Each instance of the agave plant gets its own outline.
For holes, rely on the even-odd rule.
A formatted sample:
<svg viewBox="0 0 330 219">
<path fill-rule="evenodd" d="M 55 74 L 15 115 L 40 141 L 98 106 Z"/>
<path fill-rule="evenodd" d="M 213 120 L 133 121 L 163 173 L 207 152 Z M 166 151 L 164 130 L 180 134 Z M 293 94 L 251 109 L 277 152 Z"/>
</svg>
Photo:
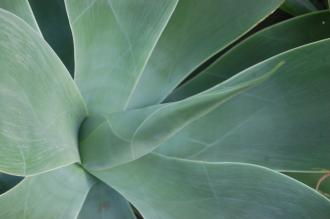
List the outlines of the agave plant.
<svg viewBox="0 0 330 219">
<path fill-rule="evenodd" d="M 325 184 L 330 166 L 330 27 L 330 12 L 316 11 L 268 27 L 233 45 L 239 38 L 282 5 L 280 0 L 65 0 L 65 6 L 73 36 L 75 73 L 73 80 L 65 66 L 46 41 L 40 30 L 27 0 L 0 0 L 0 156 L 0 218 L 9 219 L 88 219 L 95 218 L 136 219 L 134 206 L 145 219 L 255 218 L 305 218 L 330 219 L 330 201 L 326 196 L 330 186 Z M 200 73 L 192 78 L 197 68 Z M 214 60 L 214 55 L 220 53 L 220 57 Z"/>
</svg>

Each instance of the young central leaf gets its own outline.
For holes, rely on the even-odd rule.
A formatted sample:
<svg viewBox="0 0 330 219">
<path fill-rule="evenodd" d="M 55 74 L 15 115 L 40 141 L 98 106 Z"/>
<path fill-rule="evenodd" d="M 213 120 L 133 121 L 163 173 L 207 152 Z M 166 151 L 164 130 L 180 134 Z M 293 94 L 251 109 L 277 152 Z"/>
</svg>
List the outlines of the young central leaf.
<svg viewBox="0 0 330 219">
<path fill-rule="evenodd" d="M 83 125 L 80 134 L 80 153 L 82 157 L 82 163 L 87 169 L 98 170 L 112 167 L 132 161 L 141 157 L 151 152 L 163 143 L 167 141 L 174 136 L 181 130 L 193 122 L 207 115 L 235 96 L 257 85 L 266 80 L 282 66 L 285 62 L 280 62 L 275 65 L 270 65 L 264 68 L 253 77 L 247 80 L 232 86 L 221 86 L 215 87 L 205 92 L 182 101 L 172 103 L 156 105 L 151 107 L 123 112 L 110 114 L 103 117 L 90 117 Z"/>
</svg>

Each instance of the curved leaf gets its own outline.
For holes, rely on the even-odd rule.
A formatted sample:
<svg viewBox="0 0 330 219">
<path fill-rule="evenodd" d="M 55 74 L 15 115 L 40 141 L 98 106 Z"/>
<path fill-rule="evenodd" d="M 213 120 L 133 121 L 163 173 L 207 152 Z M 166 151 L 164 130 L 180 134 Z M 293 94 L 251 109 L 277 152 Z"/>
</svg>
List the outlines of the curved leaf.
<svg viewBox="0 0 330 219">
<path fill-rule="evenodd" d="M 28 0 L 1 0 L 0 3 L 0 7 L 13 13 L 20 17 L 28 23 L 32 28 L 38 32 L 40 32 L 38 25 L 34 17 L 33 13 L 29 4 Z"/>
<path fill-rule="evenodd" d="M 157 42 L 174 9 L 177 1 L 155 1 L 137 0 L 133 1 L 113 0 L 99 0 L 91 1 L 86 0 L 82 1 L 66 1 L 74 37 L 76 68 L 76 80 L 93 113 L 109 113 L 156 103 L 182 80 L 188 74 L 202 62 L 213 54 L 226 46 L 278 7 L 282 0 L 268 0 L 266 5 L 262 0 L 253 0 L 245 1 L 238 5 L 230 0 L 212 1 L 183 0 L 179 2 L 167 26 L 158 43 Z"/>
<path fill-rule="evenodd" d="M 93 219 L 91 218 L 100 219 L 135 219 L 133 212 L 127 201 L 119 194 L 108 186 L 103 183 L 98 182 L 91 188 L 84 204 L 79 214 L 78 219 Z"/>
<path fill-rule="evenodd" d="M 330 56 L 325 56 L 330 50 L 330 39 L 325 39 L 284 53 L 258 64 L 222 83 L 218 87 L 242 83 L 267 68 L 281 61 L 286 61 L 278 73 L 258 86 L 242 93 L 234 97 L 209 114 L 185 127 L 170 140 L 158 148 L 158 152 L 170 156 L 188 159 L 216 162 L 220 161 L 252 163 L 283 171 L 318 171 L 330 168 L 330 149 L 329 145 L 330 139 Z"/>
<path fill-rule="evenodd" d="M 289 172 L 285 174 L 309 186 L 314 189 L 316 189 L 318 190 L 320 194 L 322 194 L 326 197 L 330 199 L 330 176 L 329 172 L 327 173 L 313 173 L 295 172 Z"/>
<path fill-rule="evenodd" d="M 306 13 L 314 11 L 318 10 L 317 9 L 316 5 L 313 3 L 317 3 L 317 0 L 285 0 L 285 1 L 281 7 L 281 9 L 293 15 L 297 15 Z"/>
<path fill-rule="evenodd" d="M 275 55 L 288 50 L 308 43 L 324 39 L 330 37 L 330 12 L 326 11 L 322 11 L 294 18 L 269 27 L 253 35 L 240 43 L 218 59 L 209 67 L 195 77 L 184 84 L 177 89 L 168 97 L 166 101 L 173 101 L 182 99 L 207 89 L 225 80 L 249 67 Z"/>
<path fill-rule="evenodd" d="M 99 171 L 92 171 L 92 173 L 117 190 L 136 206 L 145 218 L 172 219 L 188 218 L 192 219 L 209 218 L 238 218 L 242 219 L 259 218 L 293 218 L 314 218 L 325 219 L 330 216 L 330 201 L 308 187 L 279 173 L 260 167 L 246 164 L 220 163 L 215 164 L 200 162 L 194 162 L 176 159 L 170 159 L 156 154 L 147 156 L 128 164 L 107 170 Z"/>
<path fill-rule="evenodd" d="M 28 219 L 54 219 L 63 218 L 67 219 L 72 218 L 76 218 L 90 189 L 94 183 L 94 180 L 84 172 L 81 168 L 76 165 L 72 165 L 67 167 L 39 175 L 25 178 L 24 180 L 15 187 L 4 194 L 0 195 L 0 218 L 15 219 L 21 218 Z"/>
<path fill-rule="evenodd" d="M 0 103 L 1 107 L 0 120 L 0 171 L 16 175 L 29 175 L 49 170 L 79 161 L 79 154 L 77 148 L 77 132 L 81 122 L 86 115 L 85 106 L 77 88 L 64 66 L 40 35 L 19 18 L 8 12 L 0 9 L 0 65 L 1 69 L 0 80 Z"/>
<path fill-rule="evenodd" d="M 235 96 L 251 88 L 256 86 L 266 80 L 280 68 L 284 64 L 280 62 L 273 66 L 270 65 L 254 77 L 233 86 L 214 88 L 206 92 L 179 102 L 153 106 L 136 110 L 110 114 L 103 119 L 98 117 L 94 118 L 89 118 L 82 126 L 80 134 L 80 154 L 82 158 L 82 163 L 89 168 L 94 169 L 103 169 L 122 164 L 139 158 L 152 151 L 164 142 L 165 142 L 185 127 L 215 110 Z"/>
<path fill-rule="evenodd" d="M 92 114 L 97 113 L 101 114 L 114 112 L 123 109 L 139 76 L 140 72 L 144 67 L 145 63 L 148 58 L 176 5 L 177 0 L 133 0 L 65 0 L 70 22 L 73 33 L 75 53 L 75 80 L 80 88 Z"/>
<path fill-rule="evenodd" d="M 230 0 L 180 0 L 177 7 L 156 46 L 146 66 L 139 79 L 127 105 L 129 109 L 142 107 L 162 102 L 175 87 L 196 68 L 213 55 L 225 48 L 242 35 L 275 10 L 283 2 L 280 0 L 249 0 L 237 2 Z"/>
</svg>

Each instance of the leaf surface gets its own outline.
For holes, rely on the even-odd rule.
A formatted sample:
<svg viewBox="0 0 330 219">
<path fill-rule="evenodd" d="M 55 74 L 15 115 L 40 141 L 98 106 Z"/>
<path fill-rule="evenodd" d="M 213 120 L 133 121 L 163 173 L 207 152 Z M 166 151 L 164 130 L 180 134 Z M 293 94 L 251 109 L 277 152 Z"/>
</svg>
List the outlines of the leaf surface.
<svg viewBox="0 0 330 219">
<path fill-rule="evenodd" d="M 330 199 L 330 174 L 329 172 L 315 173 L 294 172 L 292 172 L 285 173 L 285 174 L 309 186 L 314 189 L 315 189 L 321 194 Z"/>
<path fill-rule="evenodd" d="M 67 0 L 66 3 L 68 14 L 73 33 L 75 53 L 75 80 L 80 88 L 92 114 L 99 114 L 115 112 L 123 109 L 134 87 L 147 60 L 176 5 L 177 0 L 169 0 L 165 1 L 161 0 L 92 0 Z"/>
<path fill-rule="evenodd" d="M 0 217 L 8 219 L 55 219 L 64 218 L 62 219 L 76 218 L 87 195 L 89 190 L 95 182 L 91 176 L 86 174 L 81 168 L 76 165 L 73 165 L 35 176 L 27 177 L 15 187 L 0 196 Z"/>
<path fill-rule="evenodd" d="M 86 110 L 81 95 L 66 69 L 59 59 L 37 32 L 16 16 L 4 10 L 0 10 L 0 65 L 1 69 L 0 80 L 0 103 L 1 107 L 0 114 L 0 171 L 16 175 L 30 175 L 46 171 L 80 161 L 77 145 L 77 133 L 81 122 L 86 116 Z"/>
<path fill-rule="evenodd" d="M 268 169 L 253 165 L 232 163 L 216 163 L 195 162 L 169 158 L 153 154 L 121 166 L 101 171 L 92 171 L 92 173 L 117 190 L 136 206 L 145 218 L 174 219 L 189 218 L 193 219 L 208 218 L 239 218 L 243 219 L 258 218 L 293 218 L 314 218 L 325 219 L 330 217 L 330 201 L 308 187 L 286 176 Z"/>
<path fill-rule="evenodd" d="M 258 32 L 240 43 L 215 61 L 212 65 L 178 88 L 165 100 L 168 102 L 182 99 L 205 90 L 225 80 L 245 69 L 266 59 L 278 54 L 305 44 L 324 39 L 330 37 L 330 12 L 326 11 L 322 11 L 300 16 L 271 26 Z"/>
<path fill-rule="evenodd" d="M 253 0 L 245 1 L 238 5 L 230 0 L 222 0 L 216 1 L 182 0 L 178 2 L 174 0 L 165 1 L 129 0 L 98 0 L 92 1 L 88 0 L 80 1 L 66 1 L 74 39 L 76 67 L 76 80 L 93 114 L 104 114 L 158 103 L 182 80 L 195 68 L 215 53 L 227 46 L 233 41 L 277 8 L 281 2 L 280 0 L 268 0 L 265 5 L 263 0 Z"/>
<path fill-rule="evenodd" d="M 93 218 L 100 219 L 134 219 L 136 218 L 129 204 L 122 196 L 112 189 L 107 185 L 101 182 L 97 182 L 99 183 L 94 184 L 90 191 L 82 208 L 79 214 L 78 219 L 89 219 Z"/>
<path fill-rule="evenodd" d="M 282 1 L 274 0 L 267 1 L 263 0 L 253 0 L 243 1 L 238 4 L 234 1 L 230 0 L 206 0 L 202 1 L 198 0 L 181 0 L 179 3 L 154 50 L 139 80 L 132 96 L 129 101 L 128 108 L 138 108 L 162 102 L 186 77 L 200 65 L 212 56 L 228 46 L 271 13 L 280 5 Z"/>
<path fill-rule="evenodd" d="M 103 118 L 96 117 L 92 117 L 86 120 L 82 126 L 80 133 L 80 153 L 83 165 L 93 169 L 103 169 L 122 164 L 139 158 L 149 153 L 155 149 L 160 145 L 170 139 L 187 126 L 197 120 L 211 113 L 227 101 L 243 92 L 256 86 L 266 80 L 279 70 L 284 63 L 280 62 L 263 69 L 258 75 L 233 86 L 223 87 L 215 87 L 206 92 L 178 102 L 166 104 L 162 104 L 140 109 L 110 114 Z"/>
<path fill-rule="evenodd" d="M 0 8 L 2 8 L 11 12 L 22 18 L 24 20 L 30 25 L 32 26 L 35 31 L 40 32 L 39 28 L 32 11 L 30 6 L 28 0 L 1 0 L 0 4 Z"/>
<path fill-rule="evenodd" d="M 316 6 L 322 4 L 316 0 L 285 0 L 285 1 L 281 7 L 281 9 L 290 14 L 294 15 L 298 15 L 308 13 L 314 11 L 315 11 L 319 8 Z"/>
<path fill-rule="evenodd" d="M 235 162 L 252 163 L 283 171 L 318 171 L 330 168 L 330 149 L 329 145 L 330 139 L 330 76 L 329 72 L 330 66 L 330 57 L 325 55 L 330 51 L 330 40 L 326 39 L 284 53 L 251 67 L 216 87 L 219 88 L 241 83 L 261 72 L 269 66 L 273 66 L 281 61 L 286 62 L 274 76 L 259 85 L 232 98 L 211 113 L 195 121 L 182 129 L 172 138 L 159 147 L 157 151 L 165 155 L 186 159 L 215 162 Z"/>
</svg>

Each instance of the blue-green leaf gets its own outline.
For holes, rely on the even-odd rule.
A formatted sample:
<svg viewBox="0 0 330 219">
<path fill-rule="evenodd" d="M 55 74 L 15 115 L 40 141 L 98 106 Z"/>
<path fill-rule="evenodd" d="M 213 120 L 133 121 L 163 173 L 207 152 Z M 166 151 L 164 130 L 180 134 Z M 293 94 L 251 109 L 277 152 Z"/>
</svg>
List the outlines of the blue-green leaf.
<svg viewBox="0 0 330 219">
<path fill-rule="evenodd" d="M 279 70 L 284 63 L 280 62 L 273 65 L 269 65 L 253 77 L 247 80 L 233 86 L 221 87 L 215 87 L 206 92 L 178 102 L 166 104 L 162 104 L 140 109 L 106 115 L 103 119 L 99 117 L 94 117 L 88 118 L 82 126 L 80 133 L 80 154 L 82 158 L 83 165 L 93 169 L 103 169 L 122 164 L 139 158 L 151 152 L 163 143 L 169 140 L 183 129 L 195 121 L 201 119 L 207 115 L 210 114 L 232 98 L 258 85 L 270 77 Z"/>
<path fill-rule="evenodd" d="M 0 9 L 0 98 L 0 172 L 5 172 L 14 175 L 30 175 L 50 170 L 80 161 L 77 145 L 78 131 L 80 124 L 87 114 L 83 100 L 77 88 L 63 64 L 40 35 L 21 19 L 9 12 Z"/>
<path fill-rule="evenodd" d="M 109 0 L 65 0 L 74 38 L 75 58 L 75 80 L 80 88 L 85 99 L 92 114 L 107 113 L 118 111 L 124 108 L 133 88 L 140 77 L 140 73 L 143 68 L 174 9 L 177 3 L 177 0 Z"/>
<path fill-rule="evenodd" d="M 40 32 L 39 28 L 32 11 L 30 6 L 28 0 L 1 0 L 0 3 L 0 7 L 13 13 L 25 20 L 34 30 L 40 33 Z"/>
<path fill-rule="evenodd" d="M 0 218 L 9 219 L 57 219 L 61 218 L 66 219 L 76 218 L 90 189 L 95 182 L 92 177 L 88 175 L 79 167 L 75 165 L 66 167 L 36 176 L 27 177 L 16 186 L 0 196 Z"/>
<path fill-rule="evenodd" d="M 168 97 L 166 101 L 173 101 L 182 99 L 205 90 L 225 80 L 245 69 L 266 59 L 278 54 L 305 44 L 324 39 L 330 37 L 330 12 L 326 11 L 322 11 L 309 14 L 290 19 L 275 25 L 273 25 L 263 30 L 256 33 L 240 43 L 218 59 L 209 67 L 195 77 L 184 84 L 177 89 Z"/>
<path fill-rule="evenodd" d="M 285 61 L 285 63 L 274 76 L 255 87 L 234 97 L 209 114 L 195 121 L 184 128 L 173 137 L 158 148 L 158 152 L 162 153 L 168 156 L 194 160 L 217 162 L 222 161 L 252 163 L 283 171 L 320 171 L 330 168 L 330 149 L 329 145 L 330 139 L 330 56 L 325 55 L 330 51 L 330 40 L 326 39 L 281 54 L 251 67 L 221 84 L 216 88 L 232 86 L 243 82 L 281 61 Z"/>
<path fill-rule="evenodd" d="M 128 200 L 134 204 L 145 218 L 170 219 L 178 219 L 187 218 L 191 219 L 210 218 L 219 218 L 261 219 L 265 218 L 270 219 L 286 218 L 295 219 L 308 218 L 327 219 L 330 215 L 330 201 L 312 189 L 286 176 L 268 169 L 253 165 L 233 163 L 209 163 L 172 159 L 153 154 L 132 162 L 118 167 L 100 171 L 92 171 L 92 173 L 123 194 Z"/>
<path fill-rule="evenodd" d="M 92 187 L 81 210 L 79 214 L 78 219 L 93 219 L 91 218 L 100 219 L 135 219 L 134 214 L 128 202 L 119 194 L 114 190 L 107 185 L 101 182 L 98 182 Z"/>
</svg>

